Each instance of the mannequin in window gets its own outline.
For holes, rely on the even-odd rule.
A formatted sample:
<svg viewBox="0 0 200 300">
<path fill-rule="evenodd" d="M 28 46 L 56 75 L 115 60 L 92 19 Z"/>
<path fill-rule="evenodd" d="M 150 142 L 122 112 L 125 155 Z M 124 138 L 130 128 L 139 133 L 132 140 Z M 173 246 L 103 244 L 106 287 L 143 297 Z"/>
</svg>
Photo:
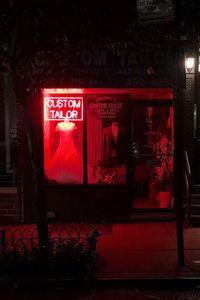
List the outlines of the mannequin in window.
<svg viewBox="0 0 200 300">
<path fill-rule="evenodd" d="M 105 161 L 119 163 L 124 162 L 125 158 L 125 131 L 123 127 L 120 127 L 118 122 L 111 122 L 113 123 L 109 126 L 104 128 L 103 131 L 103 158 Z"/>
<path fill-rule="evenodd" d="M 67 121 L 57 123 L 56 129 L 59 133 L 59 144 L 55 152 L 49 161 L 46 170 L 47 179 L 63 184 L 69 183 L 73 184 L 78 183 L 83 183 L 83 163 L 81 154 L 78 151 L 74 142 L 74 132 L 76 129 L 75 123 Z"/>
<path fill-rule="evenodd" d="M 157 168 L 157 173 L 161 181 L 168 181 L 171 179 L 173 168 L 172 148 L 172 145 L 165 131 L 164 131 L 160 133 L 158 143 L 157 141 L 156 150 L 156 154 L 161 163 L 160 167 Z"/>
</svg>

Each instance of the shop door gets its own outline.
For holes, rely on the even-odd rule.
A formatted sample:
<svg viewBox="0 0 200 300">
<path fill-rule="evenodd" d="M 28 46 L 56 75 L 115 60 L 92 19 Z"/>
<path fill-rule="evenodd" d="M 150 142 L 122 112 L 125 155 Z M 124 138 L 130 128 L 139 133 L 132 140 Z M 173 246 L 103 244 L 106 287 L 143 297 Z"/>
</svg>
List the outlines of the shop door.
<svg viewBox="0 0 200 300">
<path fill-rule="evenodd" d="M 130 143 L 131 155 L 131 169 L 130 175 L 131 187 L 131 193 L 133 208 L 144 209 L 169 209 L 174 207 L 173 194 L 173 153 L 174 145 L 173 122 L 173 107 L 169 105 L 155 104 L 144 104 L 132 105 L 130 110 L 131 118 L 131 131 L 130 135 L 131 139 Z"/>
</svg>

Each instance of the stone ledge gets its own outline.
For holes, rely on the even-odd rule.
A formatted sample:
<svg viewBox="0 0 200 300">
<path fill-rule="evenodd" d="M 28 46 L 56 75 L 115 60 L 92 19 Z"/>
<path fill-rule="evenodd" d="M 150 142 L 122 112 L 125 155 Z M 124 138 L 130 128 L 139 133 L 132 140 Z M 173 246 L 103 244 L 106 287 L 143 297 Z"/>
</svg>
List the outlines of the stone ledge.
<svg viewBox="0 0 200 300">
<path fill-rule="evenodd" d="M 17 192 L 17 187 L 0 187 L 0 194 L 17 194 L 18 190 Z"/>
</svg>

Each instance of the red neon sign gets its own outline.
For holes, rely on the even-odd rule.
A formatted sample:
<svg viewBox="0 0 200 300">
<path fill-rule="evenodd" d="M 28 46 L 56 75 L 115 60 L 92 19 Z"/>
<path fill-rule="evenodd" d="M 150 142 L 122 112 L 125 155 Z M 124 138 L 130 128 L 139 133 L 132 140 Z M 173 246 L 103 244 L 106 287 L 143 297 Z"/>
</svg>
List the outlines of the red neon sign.
<svg viewBox="0 0 200 300">
<path fill-rule="evenodd" d="M 76 97 L 52 96 L 45 96 L 44 99 L 44 119 L 47 120 L 68 120 L 79 121 L 83 120 L 83 98 L 81 97 Z"/>
</svg>

